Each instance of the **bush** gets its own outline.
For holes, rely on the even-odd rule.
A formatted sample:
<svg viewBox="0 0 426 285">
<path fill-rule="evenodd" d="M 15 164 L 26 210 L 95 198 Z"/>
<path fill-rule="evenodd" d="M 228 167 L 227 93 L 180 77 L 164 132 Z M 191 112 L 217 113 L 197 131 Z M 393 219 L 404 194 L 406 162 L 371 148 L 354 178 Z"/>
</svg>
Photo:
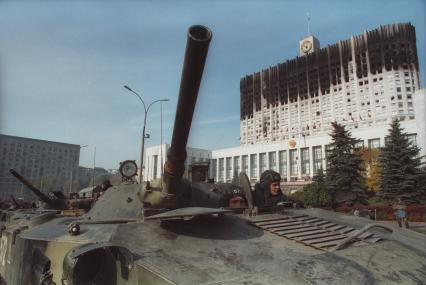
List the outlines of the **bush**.
<svg viewBox="0 0 426 285">
<path fill-rule="evenodd" d="M 294 202 L 298 203 L 299 204 L 303 204 L 303 191 L 299 191 L 295 192 L 291 194 L 290 195 L 290 199 Z"/>
<path fill-rule="evenodd" d="M 374 196 L 368 199 L 367 200 L 368 204 L 371 205 L 383 205 L 388 204 L 388 201 L 385 200 L 380 197 Z"/>
<path fill-rule="evenodd" d="M 316 207 L 326 206 L 330 204 L 331 200 L 331 198 L 325 187 L 325 185 L 321 183 L 314 182 L 304 186 L 303 191 L 302 199 L 303 203 L 307 206 Z"/>
</svg>

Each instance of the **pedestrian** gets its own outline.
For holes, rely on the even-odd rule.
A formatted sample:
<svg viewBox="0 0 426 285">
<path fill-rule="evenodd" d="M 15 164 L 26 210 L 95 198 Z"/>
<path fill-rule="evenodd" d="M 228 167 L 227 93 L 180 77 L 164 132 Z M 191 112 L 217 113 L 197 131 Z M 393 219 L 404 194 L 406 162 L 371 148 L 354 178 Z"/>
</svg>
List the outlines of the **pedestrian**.
<svg viewBox="0 0 426 285">
<path fill-rule="evenodd" d="M 398 199 L 394 206 L 393 207 L 394 211 L 399 227 L 402 227 L 402 223 L 404 223 L 406 228 L 409 228 L 409 224 L 408 223 L 406 210 L 407 208 L 406 204 L 403 202 L 401 198 L 398 198 Z"/>
<path fill-rule="evenodd" d="M 355 209 L 353 214 L 355 214 L 353 215 L 359 217 L 360 215 L 360 211 L 357 209 Z"/>
</svg>

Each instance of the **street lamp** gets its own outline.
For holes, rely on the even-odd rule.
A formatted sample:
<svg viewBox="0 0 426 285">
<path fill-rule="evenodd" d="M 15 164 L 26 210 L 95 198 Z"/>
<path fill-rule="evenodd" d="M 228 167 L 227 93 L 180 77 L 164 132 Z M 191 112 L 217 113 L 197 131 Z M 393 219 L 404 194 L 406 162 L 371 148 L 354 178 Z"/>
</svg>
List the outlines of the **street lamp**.
<svg viewBox="0 0 426 285">
<path fill-rule="evenodd" d="M 71 167 L 70 178 L 69 193 L 69 195 L 72 191 L 73 176 L 74 162 L 76 161 L 76 157 L 74 157 Z M 79 146 L 80 150 L 82 149 L 80 148 L 88 147 L 88 145 L 82 145 L 84 146 Z"/>
<path fill-rule="evenodd" d="M 142 181 L 142 171 L 143 167 L 144 149 L 144 145 L 146 136 L 145 132 L 146 126 L 146 122 L 147 114 L 149 110 L 152 105 L 158 102 L 162 102 L 171 101 L 168 99 L 162 99 L 156 100 L 151 103 L 150 103 L 147 108 L 143 100 L 139 94 L 126 85 L 124 85 L 124 88 L 136 95 L 139 98 L 143 105 L 144 109 L 144 119 L 142 136 L 141 153 L 140 165 L 139 174 L 140 184 Z"/>
</svg>

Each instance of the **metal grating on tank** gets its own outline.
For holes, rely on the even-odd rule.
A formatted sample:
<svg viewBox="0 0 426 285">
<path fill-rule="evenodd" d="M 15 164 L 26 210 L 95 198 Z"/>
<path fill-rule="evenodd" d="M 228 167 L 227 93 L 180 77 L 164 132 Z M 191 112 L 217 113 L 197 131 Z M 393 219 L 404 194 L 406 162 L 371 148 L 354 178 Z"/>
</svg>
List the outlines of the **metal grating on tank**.
<svg viewBox="0 0 426 285">
<path fill-rule="evenodd" d="M 339 246 L 342 242 L 348 240 L 352 235 L 356 241 L 362 241 L 368 243 L 374 243 L 382 239 L 381 237 L 368 231 L 361 233 L 357 229 L 344 225 L 335 223 L 319 218 L 303 215 L 293 216 L 283 215 L 282 217 L 252 221 L 250 223 L 257 227 L 288 239 L 294 240 L 305 245 L 318 249 L 326 251 L 331 251 L 339 248 Z"/>
</svg>

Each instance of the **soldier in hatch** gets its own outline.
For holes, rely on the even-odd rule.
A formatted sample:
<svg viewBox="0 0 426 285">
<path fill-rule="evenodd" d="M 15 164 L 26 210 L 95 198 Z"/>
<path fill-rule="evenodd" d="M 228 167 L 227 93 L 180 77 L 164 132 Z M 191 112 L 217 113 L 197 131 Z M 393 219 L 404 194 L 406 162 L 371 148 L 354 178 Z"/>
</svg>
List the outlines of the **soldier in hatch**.
<svg viewBox="0 0 426 285">
<path fill-rule="evenodd" d="M 97 198 L 103 194 L 108 188 L 112 187 L 110 180 L 106 179 L 107 180 L 104 180 L 102 184 L 95 187 L 93 191 L 93 197 L 96 198 Z"/>
<path fill-rule="evenodd" d="M 274 171 L 270 170 L 266 170 L 266 171 L 262 173 L 259 183 L 256 184 L 253 193 L 253 202 L 254 206 L 262 207 L 267 206 L 276 206 L 278 203 L 287 201 L 285 194 L 284 196 L 280 188 L 280 183 L 281 179 L 280 174 Z"/>
</svg>

